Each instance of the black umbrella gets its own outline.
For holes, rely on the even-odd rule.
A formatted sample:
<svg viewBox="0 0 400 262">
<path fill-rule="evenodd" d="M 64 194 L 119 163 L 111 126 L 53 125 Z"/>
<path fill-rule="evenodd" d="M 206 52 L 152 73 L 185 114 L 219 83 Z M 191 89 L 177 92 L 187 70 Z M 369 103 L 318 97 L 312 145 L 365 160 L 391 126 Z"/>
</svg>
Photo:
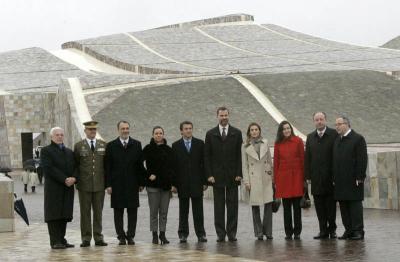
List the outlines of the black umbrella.
<svg viewBox="0 0 400 262">
<path fill-rule="evenodd" d="M 40 164 L 40 159 L 29 159 L 23 162 L 23 168 L 26 169 L 27 169 L 27 167 L 35 166 Z"/>
<path fill-rule="evenodd" d="M 14 203 L 14 210 L 17 212 L 29 227 L 29 221 L 26 209 L 23 201 L 21 197 L 20 199 L 16 199 Z M 17 196 L 18 195 L 14 194 L 15 198 L 17 198 Z"/>
<path fill-rule="evenodd" d="M 0 167 L 0 173 L 4 173 L 7 177 L 11 178 L 8 174 L 9 172 L 13 172 L 12 171 L 10 168 L 6 167 Z"/>
</svg>

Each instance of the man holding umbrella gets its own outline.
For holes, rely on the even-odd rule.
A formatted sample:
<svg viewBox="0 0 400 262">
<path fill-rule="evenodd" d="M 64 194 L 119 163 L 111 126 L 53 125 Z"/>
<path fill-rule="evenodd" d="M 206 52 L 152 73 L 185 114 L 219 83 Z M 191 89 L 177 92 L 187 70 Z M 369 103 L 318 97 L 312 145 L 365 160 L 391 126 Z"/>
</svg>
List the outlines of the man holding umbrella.
<svg viewBox="0 0 400 262">
<path fill-rule="evenodd" d="M 74 245 L 68 243 L 65 238 L 67 222 L 71 222 L 73 217 L 74 191 L 74 185 L 77 181 L 74 172 L 75 167 L 74 160 L 74 156 L 72 150 L 64 146 L 64 130 L 59 127 L 55 127 L 50 130 L 51 144 L 42 149 L 42 164 L 46 179 L 45 178 L 44 193 L 44 209 L 45 221 L 48 225 L 48 229 L 50 238 L 50 244 L 52 249 L 62 249 L 74 247 Z"/>
</svg>

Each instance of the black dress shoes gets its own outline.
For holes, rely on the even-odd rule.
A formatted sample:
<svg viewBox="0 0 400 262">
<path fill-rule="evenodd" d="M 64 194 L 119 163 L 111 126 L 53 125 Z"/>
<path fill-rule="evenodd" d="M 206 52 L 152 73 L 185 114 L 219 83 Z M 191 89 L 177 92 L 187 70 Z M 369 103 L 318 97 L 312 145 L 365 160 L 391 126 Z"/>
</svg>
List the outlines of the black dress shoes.
<svg viewBox="0 0 400 262">
<path fill-rule="evenodd" d="M 337 237 L 337 236 L 336 232 L 331 232 L 329 235 L 330 239 L 336 239 Z"/>
<path fill-rule="evenodd" d="M 198 237 L 198 242 L 207 242 L 207 238 L 204 236 L 200 236 L 202 237 Z"/>
<path fill-rule="evenodd" d="M 317 239 L 325 239 L 329 238 L 329 234 L 326 234 L 320 233 L 312 238 Z"/>
<path fill-rule="evenodd" d="M 361 233 L 355 233 L 349 238 L 352 240 L 362 240 L 364 239 L 364 235 Z"/>
<path fill-rule="evenodd" d="M 80 247 L 89 247 L 90 246 L 90 242 L 88 241 L 83 241 L 80 245 Z"/>
<path fill-rule="evenodd" d="M 285 238 L 285 240 L 292 240 L 292 236 L 290 235 L 286 235 Z"/>
<path fill-rule="evenodd" d="M 218 237 L 216 241 L 219 242 L 225 242 L 225 237 Z"/>
<path fill-rule="evenodd" d="M 126 239 L 124 238 L 119 238 L 119 245 L 126 245 Z"/>
<path fill-rule="evenodd" d="M 106 246 L 109 244 L 103 241 L 104 240 L 100 240 L 95 242 L 95 246 Z"/>
<path fill-rule="evenodd" d="M 187 243 L 187 237 L 181 237 L 180 239 L 180 243 Z"/>
<path fill-rule="evenodd" d="M 294 240 L 300 240 L 300 235 L 294 235 Z"/>
<path fill-rule="evenodd" d="M 127 237 L 127 244 L 130 245 L 135 245 L 135 242 L 132 237 Z"/>
<path fill-rule="evenodd" d="M 56 244 L 55 244 L 50 247 L 53 249 L 66 249 L 66 246 L 64 244 L 60 243 Z"/>
<path fill-rule="evenodd" d="M 266 236 L 266 239 L 269 240 L 273 240 L 273 236 Z"/>
<path fill-rule="evenodd" d="M 230 243 L 231 242 L 236 242 L 237 240 L 237 238 L 235 237 L 230 238 L 228 239 Z"/>
<path fill-rule="evenodd" d="M 260 236 L 256 238 L 258 239 L 256 240 L 263 241 L 263 236 Z"/>
<path fill-rule="evenodd" d="M 66 246 L 64 247 L 69 248 L 73 248 L 76 246 L 72 244 L 71 244 L 67 242 L 63 244 Z"/>
<path fill-rule="evenodd" d="M 351 233 L 345 232 L 344 232 L 342 236 L 338 237 L 339 240 L 344 240 L 349 239 L 351 235 L 349 234 Z"/>
</svg>

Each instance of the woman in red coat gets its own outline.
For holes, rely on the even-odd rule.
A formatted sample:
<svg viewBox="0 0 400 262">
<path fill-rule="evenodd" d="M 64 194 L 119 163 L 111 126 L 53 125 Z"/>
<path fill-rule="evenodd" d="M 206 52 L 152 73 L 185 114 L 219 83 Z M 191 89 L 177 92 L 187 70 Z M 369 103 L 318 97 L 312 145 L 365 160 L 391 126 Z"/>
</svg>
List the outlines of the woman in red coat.
<svg viewBox="0 0 400 262">
<path fill-rule="evenodd" d="M 275 195 L 278 198 L 282 198 L 284 218 L 284 226 L 287 240 L 292 239 L 292 235 L 294 235 L 294 239 L 300 239 L 301 229 L 302 231 L 301 212 L 300 201 L 304 193 L 304 145 L 302 139 L 294 135 L 293 129 L 291 125 L 288 121 L 282 121 L 278 128 L 274 149 L 274 177 L 276 190 Z M 292 207 L 293 209 L 293 214 L 294 226 L 292 220 Z"/>
</svg>

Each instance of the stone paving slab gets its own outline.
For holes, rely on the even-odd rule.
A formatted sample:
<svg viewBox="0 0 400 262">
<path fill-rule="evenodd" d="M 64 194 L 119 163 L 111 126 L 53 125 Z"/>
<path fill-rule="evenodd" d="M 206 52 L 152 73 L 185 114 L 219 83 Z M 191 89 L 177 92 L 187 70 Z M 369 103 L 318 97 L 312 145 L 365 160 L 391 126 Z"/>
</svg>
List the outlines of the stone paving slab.
<svg viewBox="0 0 400 262">
<path fill-rule="evenodd" d="M 246 203 L 239 202 L 238 243 L 216 243 L 216 236 L 213 224 L 213 201 L 204 199 L 205 227 L 208 239 L 208 243 L 197 243 L 193 230 L 192 217 L 189 218 L 190 232 L 187 244 L 180 244 L 177 234 L 178 222 L 178 203 L 176 195 L 171 200 L 168 217 L 167 230 L 167 238 L 172 242 L 167 246 L 151 246 L 151 233 L 149 229 L 149 213 L 146 194 L 141 192 L 137 231 L 135 239 L 137 245 L 133 247 L 118 247 L 115 235 L 112 210 L 110 206 L 110 198 L 106 196 L 103 217 L 103 231 L 109 246 L 104 248 L 92 247 L 84 250 L 79 247 L 79 205 L 77 197 L 75 198 L 74 219 L 67 227 L 67 239 L 77 247 L 62 251 L 54 251 L 50 250 L 46 226 L 43 222 L 43 186 L 38 186 L 37 193 L 23 193 L 23 187 L 18 173 L 14 172 L 16 193 L 23 198 L 33 225 L 29 227 L 25 226 L 20 218 L 16 218 L 16 232 L 11 234 L 0 234 L 0 261 L 26 261 L 30 260 L 43 261 L 88 261 L 93 259 L 103 261 L 137 261 L 136 258 L 143 259 L 147 258 L 152 261 L 208 261 L 245 261 L 250 259 L 281 262 L 288 261 L 390 261 L 397 262 L 400 255 L 400 211 L 364 209 L 366 237 L 365 241 L 345 241 L 335 240 L 317 241 L 312 238 L 318 231 L 317 220 L 314 208 L 302 211 L 303 229 L 301 241 L 285 241 L 284 236 L 282 207 L 273 217 L 273 233 L 274 239 L 270 241 L 258 241 L 254 239 L 251 218 L 251 209 Z M 343 227 L 340 218 L 340 212 L 338 208 L 337 213 L 338 234 L 343 234 Z"/>
</svg>

